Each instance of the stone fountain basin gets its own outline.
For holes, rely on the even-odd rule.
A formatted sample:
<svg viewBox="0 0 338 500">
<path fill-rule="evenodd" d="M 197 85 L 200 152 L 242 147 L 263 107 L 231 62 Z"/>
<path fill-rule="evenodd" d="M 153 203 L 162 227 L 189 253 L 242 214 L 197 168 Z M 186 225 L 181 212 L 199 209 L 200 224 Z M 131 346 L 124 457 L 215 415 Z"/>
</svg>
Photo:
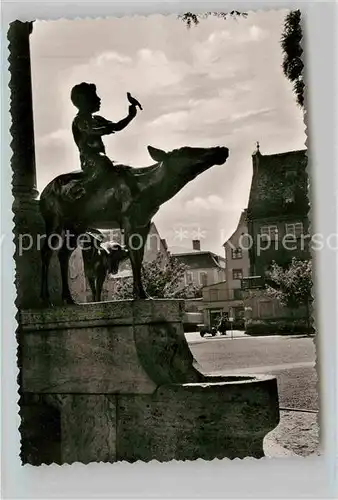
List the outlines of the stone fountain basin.
<svg viewBox="0 0 338 500">
<path fill-rule="evenodd" d="M 132 462 L 138 460 L 194 460 L 200 458 L 207 460 L 218 458 L 244 458 L 248 456 L 259 458 L 263 457 L 263 438 L 279 424 L 279 413 L 276 377 L 266 375 L 244 376 L 205 377 L 205 381 L 197 383 L 173 384 L 159 387 L 152 396 L 135 397 L 127 396 L 119 397 L 118 406 L 119 423 L 118 430 L 119 453 L 122 458 Z"/>
<path fill-rule="evenodd" d="M 20 347 L 23 426 L 23 446 L 28 450 L 34 450 L 34 463 L 64 463 L 101 461 L 105 462 L 151 460 L 165 461 L 224 458 L 263 457 L 263 437 L 278 425 L 279 417 L 277 383 L 275 377 L 266 375 L 221 375 L 204 374 L 197 368 L 183 332 L 184 302 L 175 300 L 122 301 L 63 307 L 44 310 L 27 310 L 20 313 L 18 336 Z M 59 432 L 45 430 L 52 420 Z M 51 436 L 58 434 L 60 440 L 51 442 Z M 26 456 L 31 457 L 33 452 L 26 451 Z"/>
</svg>

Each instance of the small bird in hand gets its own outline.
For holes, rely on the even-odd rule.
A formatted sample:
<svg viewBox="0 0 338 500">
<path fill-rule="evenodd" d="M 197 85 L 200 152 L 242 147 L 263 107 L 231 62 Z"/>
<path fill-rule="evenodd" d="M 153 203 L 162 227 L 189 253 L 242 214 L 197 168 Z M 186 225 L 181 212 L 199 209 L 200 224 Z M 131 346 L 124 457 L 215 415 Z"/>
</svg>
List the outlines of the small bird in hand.
<svg viewBox="0 0 338 500">
<path fill-rule="evenodd" d="M 128 91 L 127 94 L 127 96 L 128 100 L 131 104 L 139 107 L 141 111 L 142 109 L 143 111 L 143 109 L 140 103 L 133 97 L 131 95 Z"/>
</svg>

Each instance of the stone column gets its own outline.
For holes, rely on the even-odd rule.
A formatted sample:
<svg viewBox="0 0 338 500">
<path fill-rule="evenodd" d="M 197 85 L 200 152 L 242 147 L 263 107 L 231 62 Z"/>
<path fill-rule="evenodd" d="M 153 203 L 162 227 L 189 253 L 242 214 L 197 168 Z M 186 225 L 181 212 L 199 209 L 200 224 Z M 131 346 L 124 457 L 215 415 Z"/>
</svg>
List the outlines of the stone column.
<svg viewBox="0 0 338 500">
<path fill-rule="evenodd" d="M 12 140 L 11 145 L 13 152 L 11 163 L 13 173 L 12 190 L 14 198 L 13 209 L 15 226 L 14 231 L 16 274 L 15 278 L 17 291 L 17 297 L 16 304 L 19 309 L 40 307 L 40 279 L 41 269 L 38 236 L 44 234 L 44 224 L 39 209 L 37 198 L 34 138 L 34 130 L 31 71 L 29 37 L 32 31 L 32 22 L 14 21 L 10 26 L 8 31 L 10 72 L 11 108 L 12 123 L 11 130 Z M 54 288 L 60 285 L 54 281 Z"/>
<path fill-rule="evenodd" d="M 31 201 L 37 197 L 36 182 L 35 156 L 34 143 L 34 130 L 32 96 L 31 68 L 30 57 L 29 35 L 32 31 L 32 22 L 26 22 L 14 21 L 10 26 L 8 33 L 10 55 L 9 57 L 11 78 L 10 83 L 11 94 L 12 136 L 12 141 L 11 146 L 13 150 L 12 164 L 13 174 L 13 193 L 18 201 L 23 199 Z"/>
</svg>

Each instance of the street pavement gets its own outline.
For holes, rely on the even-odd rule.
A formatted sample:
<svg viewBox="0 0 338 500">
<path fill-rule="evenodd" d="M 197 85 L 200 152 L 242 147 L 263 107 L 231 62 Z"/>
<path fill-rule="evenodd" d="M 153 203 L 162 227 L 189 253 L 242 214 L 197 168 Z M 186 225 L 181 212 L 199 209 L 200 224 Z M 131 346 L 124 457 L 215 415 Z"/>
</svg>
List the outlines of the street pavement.
<svg viewBox="0 0 338 500">
<path fill-rule="evenodd" d="M 318 410 L 318 397 L 316 389 L 317 379 L 315 364 L 315 346 L 312 338 L 301 336 L 273 336 L 251 337 L 237 331 L 231 335 L 211 337 L 202 339 L 197 332 L 187 333 L 186 337 L 192 352 L 203 372 L 216 374 L 243 373 L 268 373 L 277 376 L 280 406 L 286 408 L 293 408 L 311 410 Z"/>
</svg>

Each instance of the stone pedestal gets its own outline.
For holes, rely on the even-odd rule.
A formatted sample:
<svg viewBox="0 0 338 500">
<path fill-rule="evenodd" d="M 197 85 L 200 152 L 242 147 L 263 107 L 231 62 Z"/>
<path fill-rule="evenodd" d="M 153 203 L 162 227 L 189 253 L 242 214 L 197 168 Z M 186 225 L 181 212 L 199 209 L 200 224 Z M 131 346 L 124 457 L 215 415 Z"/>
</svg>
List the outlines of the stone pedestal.
<svg viewBox="0 0 338 500">
<path fill-rule="evenodd" d="M 44 310 L 21 311 L 19 339 L 20 346 L 22 401 L 22 413 L 25 417 L 22 427 L 22 458 L 25 463 L 64 463 L 101 461 L 106 462 L 148 460 L 156 459 L 160 461 L 206 459 L 229 457 L 263 456 L 263 437 L 278 424 L 279 418 L 276 378 L 259 376 L 213 377 L 203 375 L 197 368 L 185 338 L 182 323 L 184 312 L 184 301 L 168 300 L 148 300 L 144 301 L 122 301 L 63 307 Z M 56 430 L 37 436 L 37 428 L 41 427 L 41 414 L 46 416 L 46 427 Z"/>
</svg>

